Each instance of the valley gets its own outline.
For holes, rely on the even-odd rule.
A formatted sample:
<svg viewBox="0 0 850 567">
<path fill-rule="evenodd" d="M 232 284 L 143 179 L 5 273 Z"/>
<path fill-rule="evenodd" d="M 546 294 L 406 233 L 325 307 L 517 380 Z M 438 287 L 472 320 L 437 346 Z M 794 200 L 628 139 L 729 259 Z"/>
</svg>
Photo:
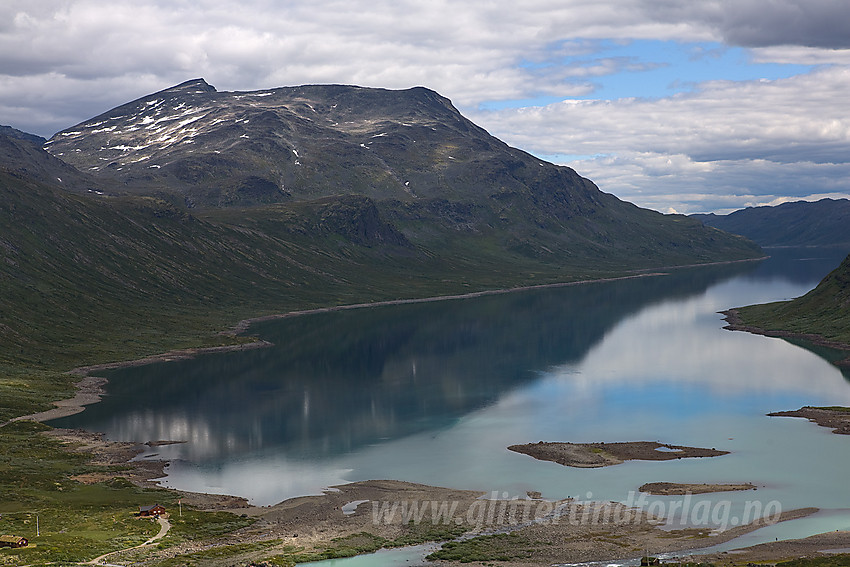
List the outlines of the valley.
<svg viewBox="0 0 850 567">
<path fill-rule="evenodd" d="M 544 385 L 566 389 L 552 401 L 577 395 L 553 370 L 590 363 L 621 326 L 756 270 L 766 254 L 750 240 L 706 226 L 700 220 L 643 209 L 599 190 L 592 181 L 503 143 L 461 115 L 442 95 L 421 87 L 399 91 L 332 85 L 221 93 L 201 78 L 134 100 L 58 133 L 47 141 L 11 129 L 0 130 L 0 439 L 4 530 L 31 534 L 33 515 L 46 521 L 43 540 L 17 556 L 2 551 L 3 562 L 77 562 L 143 544 L 157 531 L 131 518 L 134 509 L 156 500 L 172 511 L 172 529 L 149 556 L 145 545 L 125 560 L 178 565 L 181 560 L 202 565 L 279 555 L 281 565 L 459 536 L 458 529 L 421 532 L 401 526 L 365 536 L 365 514 L 335 518 L 334 532 L 323 533 L 319 524 L 312 538 L 257 536 L 266 521 L 285 531 L 301 524 L 291 509 L 316 490 L 389 477 L 426 487 L 426 496 L 463 488 L 462 500 L 493 487 L 508 493 L 544 494 L 531 502 L 555 502 L 570 498 L 559 480 L 530 459 L 524 465 L 492 466 L 504 475 L 481 475 L 480 463 L 503 463 L 508 445 L 530 439 L 480 439 L 482 449 L 464 457 L 456 450 L 480 444 L 456 441 L 439 446 L 439 432 L 463 436 L 477 419 L 506 419 L 518 429 L 529 428 L 528 413 L 493 415 L 515 395 L 529 395 L 542 413 L 559 411 L 535 390 Z M 85 433 L 49 434 L 50 426 L 16 418 L 50 410 L 54 401 L 74 397 L 74 385 L 84 372 L 103 379 L 89 378 L 86 396 L 73 403 L 92 403 L 81 413 L 50 424 L 106 432 L 105 445 Z M 265 482 L 242 483 L 258 493 L 207 477 L 191 468 L 219 458 L 222 471 L 244 457 L 254 471 L 268 470 Z M 397 454 L 455 455 L 456 477 L 421 464 L 408 469 Z M 593 487 L 597 500 L 618 502 L 633 483 L 622 479 L 598 485 L 574 477 L 572 486 Z M 279 518 L 259 518 L 240 499 L 285 501 Z M 576 423 L 600 425 L 623 408 L 610 408 Z M 804 360 L 822 375 L 825 391 L 840 391 L 816 360 Z M 407 498 L 410 484 L 396 484 L 386 498 Z M 63 446 L 101 450 L 112 442 L 117 453 L 66 451 Z M 610 443 L 625 438 L 615 425 L 603 436 Z M 168 462 L 165 489 L 151 482 Z M 685 438 L 700 447 L 722 446 L 717 440 Z M 139 455 L 144 473 L 133 472 L 128 455 Z M 175 521 L 172 510 L 186 501 L 186 519 Z M 652 404 L 653 383 L 638 397 Z M 566 415 L 548 420 L 559 433 Z M 636 343 L 625 341 L 617 352 L 625 356 Z M 252 540 L 234 544 L 229 538 L 251 534 Z M 794 381 L 786 398 L 801 397 Z M 657 548 L 688 549 L 682 541 Z M 682 359 L 675 367 L 691 368 L 696 362 Z M 339 512 L 316 504 L 319 515 Z M 683 401 L 700 394 L 685 387 Z M 213 419 L 203 408 L 221 407 Z M 799 501 L 789 511 L 810 508 Z"/>
</svg>

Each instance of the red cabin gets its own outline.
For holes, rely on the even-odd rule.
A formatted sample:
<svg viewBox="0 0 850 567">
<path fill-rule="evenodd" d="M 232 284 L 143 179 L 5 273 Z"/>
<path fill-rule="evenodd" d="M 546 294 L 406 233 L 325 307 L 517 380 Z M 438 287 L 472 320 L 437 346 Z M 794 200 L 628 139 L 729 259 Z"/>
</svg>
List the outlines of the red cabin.
<svg viewBox="0 0 850 567">
<path fill-rule="evenodd" d="M 164 507 L 158 504 L 153 504 L 155 505 L 141 506 L 139 508 L 139 517 L 157 517 L 161 515 L 165 514 L 166 511 Z"/>
</svg>

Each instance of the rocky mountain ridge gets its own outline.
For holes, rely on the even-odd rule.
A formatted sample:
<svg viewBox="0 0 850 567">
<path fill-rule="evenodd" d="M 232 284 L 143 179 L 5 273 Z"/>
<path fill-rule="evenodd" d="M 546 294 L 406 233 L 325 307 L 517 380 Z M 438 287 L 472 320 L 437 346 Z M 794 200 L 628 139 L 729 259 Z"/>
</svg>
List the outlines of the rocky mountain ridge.
<svg viewBox="0 0 850 567">
<path fill-rule="evenodd" d="M 92 174 L 117 180 L 130 190 L 161 190 L 164 185 L 187 195 L 187 205 L 224 206 L 300 200 L 353 192 L 380 199 L 407 199 L 456 196 L 457 185 L 439 179 L 455 168 L 454 162 L 481 159 L 481 152 L 502 153 L 507 147 L 461 116 L 448 100 L 422 87 L 399 91 L 332 85 L 289 87 L 253 92 L 219 92 L 199 78 L 130 102 L 55 135 L 45 146 L 54 155 Z M 478 142 L 474 147 L 461 147 L 472 138 Z"/>
</svg>

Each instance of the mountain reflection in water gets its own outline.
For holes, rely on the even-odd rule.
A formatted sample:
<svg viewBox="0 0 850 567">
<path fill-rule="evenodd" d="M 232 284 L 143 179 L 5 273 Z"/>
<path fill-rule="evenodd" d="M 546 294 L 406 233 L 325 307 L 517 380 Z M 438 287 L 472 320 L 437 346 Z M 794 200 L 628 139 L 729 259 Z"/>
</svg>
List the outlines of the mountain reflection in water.
<svg viewBox="0 0 850 567">
<path fill-rule="evenodd" d="M 181 457 L 194 462 L 214 461 L 225 455 L 232 458 L 272 449 L 294 458 L 325 459 L 385 440 L 446 427 L 470 412 L 493 403 L 506 393 L 537 378 L 541 371 L 581 360 L 620 320 L 654 303 L 696 295 L 722 280 L 764 269 L 758 262 L 673 271 L 668 275 L 550 289 L 542 289 L 471 299 L 323 313 L 258 324 L 249 331 L 275 344 L 270 348 L 203 356 L 193 360 L 163 363 L 109 372 L 108 396 L 82 413 L 51 423 L 58 427 L 77 427 L 106 432 L 109 438 L 120 440 L 179 440 L 189 442 L 180 448 Z"/>
</svg>

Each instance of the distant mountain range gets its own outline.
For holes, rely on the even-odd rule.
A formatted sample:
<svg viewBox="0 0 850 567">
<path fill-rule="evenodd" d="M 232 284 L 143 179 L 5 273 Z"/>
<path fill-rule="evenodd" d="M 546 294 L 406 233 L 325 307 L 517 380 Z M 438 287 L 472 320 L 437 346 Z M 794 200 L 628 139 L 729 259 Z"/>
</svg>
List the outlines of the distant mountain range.
<svg viewBox="0 0 850 567">
<path fill-rule="evenodd" d="M 398 91 L 342 86 L 304 86 L 247 93 L 219 92 L 199 79 L 141 98 L 43 140 L 7 128 L 0 132 L 0 277 L 0 360 L 56 365 L 112 360 L 210 340 L 211 333 L 245 317 L 317 306 L 435 295 L 591 278 L 665 266 L 754 258 L 763 254 L 753 242 L 706 226 L 695 219 L 642 209 L 603 192 L 570 168 L 553 165 L 503 143 L 459 114 L 447 99 L 423 87 Z"/>
<path fill-rule="evenodd" d="M 744 236 L 763 246 L 846 246 L 850 249 L 850 199 L 823 199 L 815 202 L 802 201 L 786 203 L 776 206 L 753 207 L 736 211 L 726 215 L 706 214 L 690 215 L 708 225 L 735 234 Z"/>
</svg>

